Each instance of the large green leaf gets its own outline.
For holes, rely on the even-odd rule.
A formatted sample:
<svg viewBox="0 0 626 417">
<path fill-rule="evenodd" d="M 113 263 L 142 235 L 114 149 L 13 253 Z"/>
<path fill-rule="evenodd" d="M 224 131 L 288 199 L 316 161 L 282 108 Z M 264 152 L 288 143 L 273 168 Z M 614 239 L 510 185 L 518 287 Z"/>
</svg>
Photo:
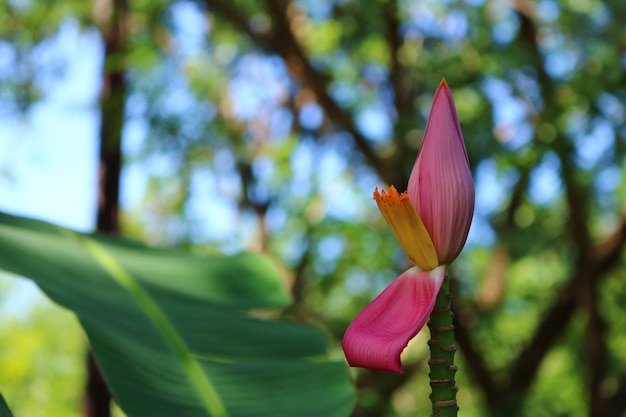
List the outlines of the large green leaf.
<svg viewBox="0 0 626 417">
<path fill-rule="evenodd" d="M 270 321 L 254 317 L 250 311 L 285 306 L 289 301 L 276 270 L 267 258 L 251 254 L 210 258 L 194 256 L 178 251 L 149 248 L 126 240 L 91 234 L 82 234 L 47 223 L 0 214 L 0 268 L 12 273 L 33 279 L 50 298 L 76 313 L 88 336 L 96 358 L 118 402 L 129 416 L 251 416 L 337 417 L 349 415 L 354 399 L 345 364 L 327 359 L 326 345 L 321 334 L 312 327 L 281 321 Z"/>
</svg>

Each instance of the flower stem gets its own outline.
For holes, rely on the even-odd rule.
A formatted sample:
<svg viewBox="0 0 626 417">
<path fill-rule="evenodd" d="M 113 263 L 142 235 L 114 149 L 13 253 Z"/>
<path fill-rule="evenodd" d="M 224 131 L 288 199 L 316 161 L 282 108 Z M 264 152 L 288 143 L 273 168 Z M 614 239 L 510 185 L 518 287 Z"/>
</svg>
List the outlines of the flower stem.
<svg viewBox="0 0 626 417">
<path fill-rule="evenodd" d="M 436 302 L 428 323 L 431 334 L 431 338 L 428 342 L 430 349 L 430 358 L 429 362 L 430 370 L 430 383 L 432 391 L 430 397 L 433 409 L 431 417 L 456 417 L 458 410 L 456 399 L 457 388 L 455 384 L 455 375 L 457 368 L 454 364 L 454 355 L 457 349 L 454 343 L 454 327 L 452 323 L 453 315 L 451 308 L 452 295 L 449 291 L 450 279 L 447 275 L 437 296 Z"/>
</svg>

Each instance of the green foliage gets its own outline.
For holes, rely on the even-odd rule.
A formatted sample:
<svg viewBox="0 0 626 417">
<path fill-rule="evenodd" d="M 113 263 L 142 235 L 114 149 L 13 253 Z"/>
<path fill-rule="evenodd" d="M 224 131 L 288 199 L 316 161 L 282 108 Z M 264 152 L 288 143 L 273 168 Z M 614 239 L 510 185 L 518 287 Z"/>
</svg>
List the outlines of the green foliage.
<svg viewBox="0 0 626 417">
<path fill-rule="evenodd" d="M 275 415 L 346 416 L 352 406 L 352 394 L 344 364 L 325 359 L 326 347 L 321 335 L 312 328 L 283 321 L 267 321 L 250 315 L 250 309 L 266 309 L 284 306 L 289 300 L 283 290 L 277 272 L 267 259 L 249 254 L 220 258 L 205 259 L 171 251 L 150 249 L 131 242 L 94 235 L 82 235 L 48 224 L 2 214 L 0 230 L 0 266 L 7 271 L 32 278 L 53 300 L 75 312 L 86 332 L 97 360 L 118 402 L 129 416 L 155 416 L 184 411 L 185 415 L 208 416 Z"/>
<path fill-rule="evenodd" d="M 80 415 L 82 391 L 84 385 L 85 369 L 84 355 L 86 348 L 86 341 L 76 318 L 69 312 L 39 298 L 30 301 L 29 313 L 19 312 L 25 307 L 18 308 L 21 291 L 14 284 L 0 293 L 8 295 L 0 300 L 10 302 L 14 297 L 16 306 L 11 307 L 0 304 L 4 324 L 0 329 L 0 367 L 3 371 L 0 375 L 0 388 L 17 416 L 25 415 L 34 417 L 53 416 L 62 416 L 75 417 Z M 15 283 L 15 279 L 2 276 L 2 283 Z"/>
</svg>

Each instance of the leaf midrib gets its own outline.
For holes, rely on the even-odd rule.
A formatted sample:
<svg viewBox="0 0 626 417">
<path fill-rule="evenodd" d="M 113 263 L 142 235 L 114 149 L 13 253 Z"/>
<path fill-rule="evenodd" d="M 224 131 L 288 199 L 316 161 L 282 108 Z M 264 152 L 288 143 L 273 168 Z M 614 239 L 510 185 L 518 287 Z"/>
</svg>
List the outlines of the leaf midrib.
<svg viewBox="0 0 626 417">
<path fill-rule="evenodd" d="M 228 413 L 212 383 L 174 326 L 167 319 L 165 314 L 154 300 L 128 272 L 116 261 L 114 257 L 95 241 L 86 237 L 73 233 L 82 246 L 91 254 L 96 261 L 136 302 L 138 306 L 153 324 L 171 350 L 196 392 L 203 406 L 209 415 L 215 417 L 228 417 Z"/>
</svg>

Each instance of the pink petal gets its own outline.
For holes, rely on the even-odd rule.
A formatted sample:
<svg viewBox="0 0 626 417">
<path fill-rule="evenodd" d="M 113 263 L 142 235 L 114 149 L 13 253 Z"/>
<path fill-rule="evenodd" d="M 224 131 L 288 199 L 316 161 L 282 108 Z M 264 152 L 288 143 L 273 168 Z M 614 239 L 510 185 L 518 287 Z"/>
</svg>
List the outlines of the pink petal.
<svg viewBox="0 0 626 417">
<path fill-rule="evenodd" d="M 431 271 L 422 271 L 415 267 L 408 270 L 396 279 L 363 310 L 349 326 L 344 336 L 342 346 L 347 359 L 350 366 L 367 368 L 402 373 L 400 355 L 410 339 L 417 334 L 427 321 L 434 306 L 437 294 L 442 284 L 445 273 L 445 266 L 441 266 Z"/>
<path fill-rule="evenodd" d="M 456 258 L 464 246 L 472 220 L 475 196 L 474 185 L 460 125 L 451 92 L 444 80 L 436 91 L 421 148 L 409 180 L 407 192 L 431 237 L 441 264 L 447 264 Z"/>
</svg>

